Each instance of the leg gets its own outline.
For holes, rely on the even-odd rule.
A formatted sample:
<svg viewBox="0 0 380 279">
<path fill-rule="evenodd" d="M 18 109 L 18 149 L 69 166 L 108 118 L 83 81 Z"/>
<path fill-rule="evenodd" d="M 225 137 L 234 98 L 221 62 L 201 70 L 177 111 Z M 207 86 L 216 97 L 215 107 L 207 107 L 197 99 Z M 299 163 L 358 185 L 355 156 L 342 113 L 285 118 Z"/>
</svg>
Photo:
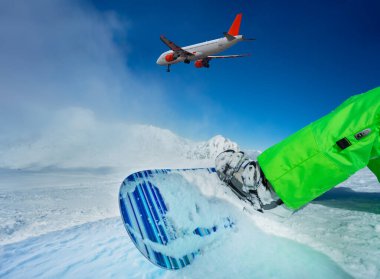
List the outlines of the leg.
<svg viewBox="0 0 380 279">
<path fill-rule="evenodd" d="M 371 160 L 380 157 L 380 87 L 366 93 L 351 97 L 345 102 L 329 114 L 306 127 L 265 151 L 258 157 L 258 161 L 265 175 L 277 194 L 288 208 L 298 209 L 343 181 L 360 169 L 368 165 L 379 177 L 380 167 L 379 159 Z M 360 137 L 359 132 L 367 129 L 371 130 L 367 135 Z"/>
</svg>

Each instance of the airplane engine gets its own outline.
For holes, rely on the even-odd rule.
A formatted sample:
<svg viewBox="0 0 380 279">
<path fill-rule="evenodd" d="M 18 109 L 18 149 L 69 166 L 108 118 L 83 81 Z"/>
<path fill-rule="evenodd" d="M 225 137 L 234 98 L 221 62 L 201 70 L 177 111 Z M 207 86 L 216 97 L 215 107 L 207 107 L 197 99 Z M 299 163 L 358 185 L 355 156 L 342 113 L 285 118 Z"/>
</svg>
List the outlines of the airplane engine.
<svg viewBox="0 0 380 279">
<path fill-rule="evenodd" d="M 166 62 L 171 62 L 177 59 L 178 58 L 174 56 L 174 53 L 169 53 L 171 54 L 167 54 L 165 57 Z"/>
<path fill-rule="evenodd" d="M 204 64 L 202 60 L 197 60 L 194 62 L 194 66 L 197 68 L 201 68 L 204 67 Z"/>
<path fill-rule="evenodd" d="M 196 60 L 194 64 L 196 68 L 203 68 L 201 67 L 209 68 L 210 66 L 208 62 L 208 60 L 202 59 L 198 59 L 200 60 Z"/>
</svg>

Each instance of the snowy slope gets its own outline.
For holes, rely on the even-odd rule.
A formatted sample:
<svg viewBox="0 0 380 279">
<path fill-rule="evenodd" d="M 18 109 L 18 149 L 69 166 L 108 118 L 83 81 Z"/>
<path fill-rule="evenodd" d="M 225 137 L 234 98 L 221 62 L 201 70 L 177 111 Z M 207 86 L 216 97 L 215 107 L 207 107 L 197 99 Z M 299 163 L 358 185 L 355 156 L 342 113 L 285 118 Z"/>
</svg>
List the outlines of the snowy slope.
<svg viewBox="0 0 380 279">
<path fill-rule="evenodd" d="M 176 272 L 159 269 L 146 260 L 128 239 L 123 226 L 119 218 L 112 218 L 93 223 L 89 223 L 62 231 L 47 234 L 41 237 L 34 238 L 3 247 L 0 262 L 0 278 L 21 278 L 26 274 L 31 278 L 178 278 L 201 278 L 206 274 L 210 274 L 210 278 L 302 278 L 350 278 L 339 266 L 326 256 L 311 249 L 306 246 L 284 239 L 267 235 L 261 232 L 251 223 L 243 223 L 238 232 L 233 232 L 216 242 L 205 251 L 204 255 L 187 268 Z M 241 237 L 254 239 L 257 243 L 245 243 L 241 241 Z M 260 253 L 260 257 L 256 258 L 256 253 Z"/>
<path fill-rule="evenodd" d="M 169 131 L 149 126 L 134 126 L 132 130 L 122 127 L 130 132 L 127 145 L 121 140 L 97 138 L 98 132 L 84 127 L 89 136 L 79 140 L 82 145 L 87 142 L 82 151 L 69 145 L 70 141 L 56 138 L 56 145 L 72 155 L 73 161 L 68 157 L 61 157 L 58 150 L 54 157 L 46 151 L 55 149 L 46 135 L 36 138 L 28 145 L 20 143 L 3 152 L 0 175 L 0 278 L 21 278 L 27 273 L 29 278 L 145 278 L 198 278 L 208 273 L 213 278 L 367 278 L 380 278 L 380 185 L 368 170 L 361 171 L 349 180 L 300 211 L 288 220 L 283 221 L 258 214 L 249 214 L 241 210 L 236 202 L 226 203 L 221 210 L 230 212 L 237 222 L 236 229 L 232 230 L 206 248 L 203 254 L 189 267 L 178 272 L 160 270 L 147 262 L 133 246 L 124 229 L 119 216 L 117 198 L 119 184 L 129 172 L 139 169 L 166 167 L 190 167 L 211 165 L 216 154 L 225 148 L 238 148 L 236 144 L 218 136 L 206 142 L 194 142 L 177 136 Z M 84 158 L 98 149 L 102 141 L 114 142 L 107 150 L 102 150 L 91 160 Z M 220 189 L 215 186 L 205 189 L 216 196 L 221 195 Z M 107 151 L 116 158 L 116 163 L 105 155 Z M 24 160 L 18 155 L 22 151 L 28 154 Z M 96 159 L 104 155 L 103 161 Z M 136 155 L 138 150 L 144 155 Z M 4 160 L 13 157 L 13 161 Z"/>
<path fill-rule="evenodd" d="M 152 266 L 134 247 L 126 233 L 119 217 L 103 219 L 94 223 L 88 223 L 2 246 L 0 260 L 0 278 L 19 278 L 27 271 L 31 278 L 76 278 L 79 273 L 82 278 L 104 277 L 127 278 L 198 278 L 204 274 L 212 274 L 211 278 L 253 278 L 294 278 L 361 278 L 378 278 L 380 267 L 378 262 L 380 247 L 379 237 L 380 233 L 379 226 L 380 216 L 367 211 L 358 211 L 349 209 L 355 201 L 345 209 L 335 208 L 335 202 L 327 204 L 331 197 L 327 196 L 324 200 L 310 205 L 285 222 L 270 218 L 265 218 L 259 214 L 250 215 L 243 212 L 232 204 L 225 204 L 223 211 L 231 214 L 236 222 L 236 229 L 229 231 L 206 248 L 203 255 L 188 268 L 178 272 L 165 271 Z M 372 178 L 366 184 L 374 186 L 370 196 L 358 199 L 357 204 L 370 204 L 375 210 L 379 208 L 379 193 L 373 192 L 378 186 Z M 350 179 L 351 184 L 361 180 L 366 172 Z M 334 201 L 345 200 L 344 196 L 333 193 Z M 221 193 L 218 189 L 214 189 L 216 196 Z M 327 203 L 322 206 L 320 202 Z"/>
<path fill-rule="evenodd" d="M 71 142 L 67 138 L 54 136 L 55 141 L 47 138 L 39 138 L 30 144 L 16 145 L 3 152 L 2 165 L 7 168 L 0 169 L 0 199 L 1 203 L 0 212 L 0 243 L 7 243 L 17 241 L 54 230 L 118 215 L 117 195 L 119 186 L 124 177 L 136 170 L 154 168 L 209 167 L 213 165 L 214 157 L 226 148 L 238 149 L 237 144 L 221 136 L 216 136 L 205 142 L 194 142 L 178 136 L 170 131 L 151 126 L 137 125 L 126 125 L 122 127 L 128 135 L 127 143 L 122 142 L 117 145 L 111 145 L 108 149 L 96 153 L 97 158 L 101 154 L 107 154 L 102 161 L 97 161 L 91 150 L 96 149 L 104 137 L 96 138 L 100 130 L 95 130 L 84 139 L 78 141 L 85 146 L 80 151 L 74 146 L 69 146 Z M 116 154 L 115 161 L 108 158 L 107 150 L 112 154 Z M 70 160 L 60 153 L 72 154 Z M 24 152 L 23 160 L 17 159 L 22 157 L 17 155 Z M 55 155 L 49 153 L 56 148 Z M 11 162 L 5 158 L 16 158 Z M 77 162 L 77 158 L 83 158 Z M 33 155 L 38 153 L 39 157 Z"/>
</svg>

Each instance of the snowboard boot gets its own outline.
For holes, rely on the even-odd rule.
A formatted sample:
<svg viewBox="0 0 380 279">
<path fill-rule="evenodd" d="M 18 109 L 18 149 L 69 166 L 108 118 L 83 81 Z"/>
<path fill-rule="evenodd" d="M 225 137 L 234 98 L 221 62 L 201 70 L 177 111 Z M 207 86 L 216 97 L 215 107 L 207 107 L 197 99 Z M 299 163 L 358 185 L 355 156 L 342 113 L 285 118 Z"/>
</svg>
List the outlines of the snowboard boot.
<svg viewBox="0 0 380 279">
<path fill-rule="evenodd" d="M 276 214 L 277 208 L 284 204 L 277 195 L 270 184 L 266 179 L 264 174 L 259 166 L 258 162 L 251 160 L 244 152 L 231 150 L 227 150 L 217 155 L 215 162 L 217 174 L 222 181 L 226 183 L 229 188 L 241 199 L 247 201 L 252 204 L 253 208 L 258 211 L 263 213 L 267 211 L 272 211 L 277 215 L 285 215 L 283 214 Z"/>
</svg>

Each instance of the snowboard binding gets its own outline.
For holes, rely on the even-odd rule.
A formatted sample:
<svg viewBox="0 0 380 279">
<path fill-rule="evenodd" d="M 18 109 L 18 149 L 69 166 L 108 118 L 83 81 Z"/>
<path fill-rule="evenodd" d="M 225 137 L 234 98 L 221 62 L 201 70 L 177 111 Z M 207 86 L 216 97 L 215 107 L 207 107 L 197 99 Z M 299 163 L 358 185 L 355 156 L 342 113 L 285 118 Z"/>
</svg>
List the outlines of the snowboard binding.
<svg viewBox="0 0 380 279">
<path fill-rule="evenodd" d="M 237 152 L 233 150 L 226 150 L 218 155 L 215 160 L 217 176 L 232 190 L 234 194 L 242 200 L 250 203 L 255 210 L 262 213 L 273 210 L 283 204 L 282 200 L 277 195 L 267 180 L 258 163 L 258 162 L 252 160 L 242 151 Z"/>
</svg>

